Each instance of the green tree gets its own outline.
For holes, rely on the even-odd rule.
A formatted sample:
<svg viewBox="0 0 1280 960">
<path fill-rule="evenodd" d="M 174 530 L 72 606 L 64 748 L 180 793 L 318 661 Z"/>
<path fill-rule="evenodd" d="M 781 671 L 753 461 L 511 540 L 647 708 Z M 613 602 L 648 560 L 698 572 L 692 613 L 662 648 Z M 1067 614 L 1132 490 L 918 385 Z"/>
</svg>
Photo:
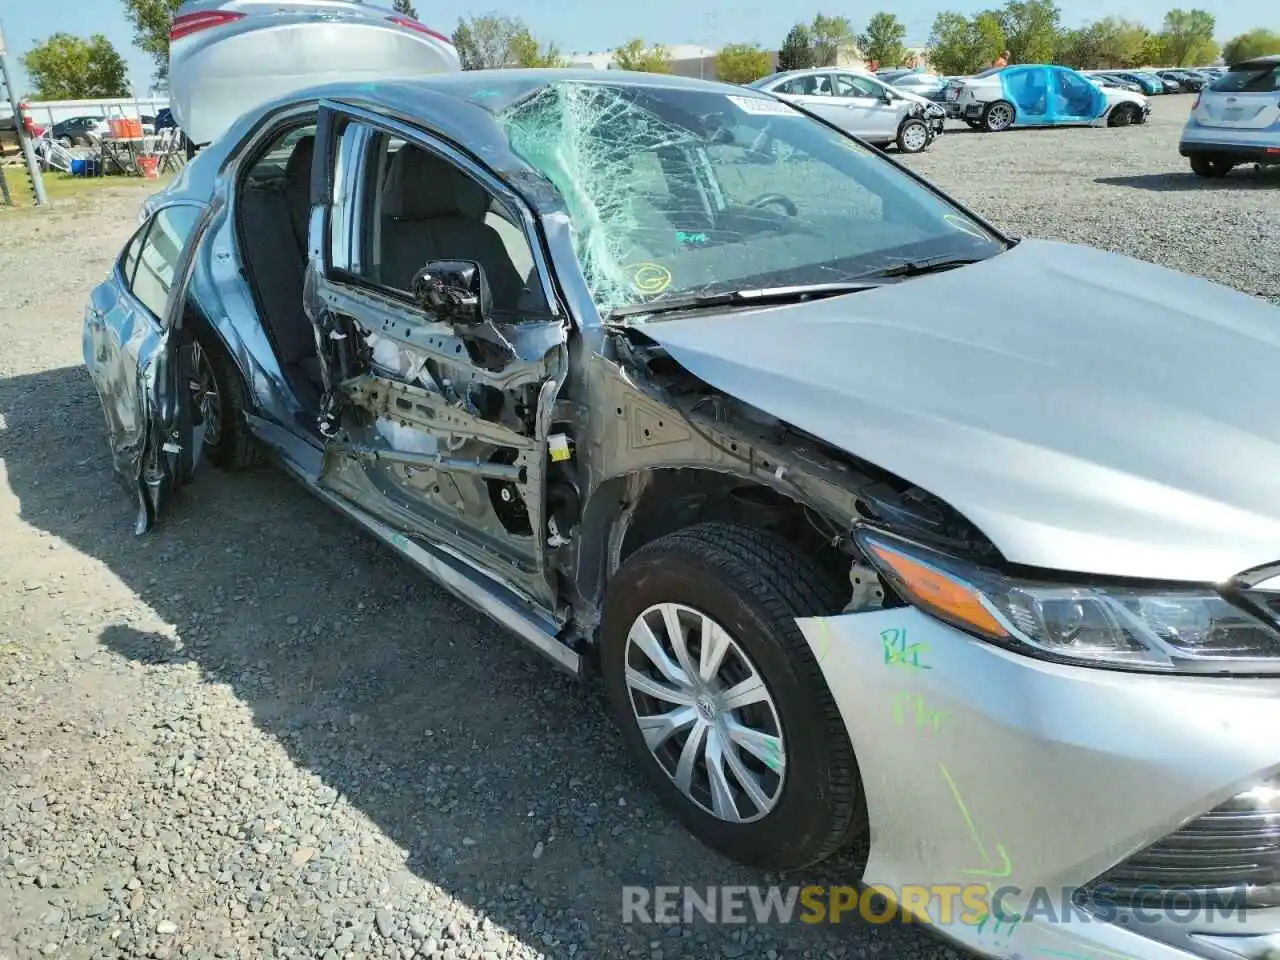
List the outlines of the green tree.
<svg viewBox="0 0 1280 960">
<path fill-rule="evenodd" d="M 1149 34 L 1143 44 L 1140 58 L 1136 65 L 1143 66 L 1157 66 L 1162 65 L 1166 62 L 1165 39 L 1161 34 Z"/>
<path fill-rule="evenodd" d="M 552 43 L 542 46 L 526 28 L 513 37 L 510 46 L 511 64 L 520 67 L 545 68 L 557 68 L 566 66 L 566 62 L 560 54 L 556 45 Z"/>
<path fill-rule="evenodd" d="M 1262 28 L 1258 28 L 1234 37 L 1223 46 L 1222 55 L 1227 64 L 1232 64 L 1262 56 L 1280 54 L 1280 33 Z"/>
<path fill-rule="evenodd" d="M 808 28 L 803 24 L 795 24 L 787 34 L 779 51 L 778 62 L 778 69 L 782 71 L 804 69 L 814 66 L 814 55 L 812 41 Z"/>
<path fill-rule="evenodd" d="M 1183 10 L 1179 8 L 1171 10 L 1166 14 L 1161 32 L 1165 57 L 1175 67 L 1211 61 L 1218 55 L 1218 46 L 1214 40 L 1215 18 L 1209 12 L 1198 9 Z"/>
<path fill-rule="evenodd" d="M 634 38 L 614 51 L 614 64 L 618 70 L 666 74 L 671 72 L 671 57 L 663 46 L 646 47 L 642 38 Z"/>
<path fill-rule="evenodd" d="M 123 0 L 124 12 L 134 31 L 134 45 L 151 57 L 156 67 L 156 78 L 167 79 L 169 66 L 169 34 L 173 17 L 183 0 Z"/>
<path fill-rule="evenodd" d="M 400 14 L 416 20 L 419 18 L 416 9 L 412 0 L 393 0 L 392 9 Z"/>
<path fill-rule="evenodd" d="M 830 17 L 818 12 L 809 27 L 815 66 L 832 66 L 836 65 L 840 49 L 856 45 L 856 39 L 850 20 L 846 17 L 840 16 Z"/>
<path fill-rule="evenodd" d="M 452 38 L 464 70 L 504 68 L 515 63 L 516 50 L 512 47 L 519 36 L 530 33 L 522 20 L 494 12 L 469 18 L 470 20 L 460 19 Z"/>
<path fill-rule="evenodd" d="M 1054 58 L 1056 62 L 1082 69 L 1093 69 L 1136 66 L 1143 63 L 1145 48 L 1150 34 L 1143 25 L 1115 17 L 1108 17 L 1077 29 L 1062 31 L 1059 36 L 1059 44 Z"/>
<path fill-rule="evenodd" d="M 1059 28 L 1060 12 L 1053 0 L 1009 0 L 998 13 L 999 23 L 1005 37 L 1005 48 L 1010 52 L 1010 63 L 1045 63 L 1051 61 L 1059 45 Z"/>
<path fill-rule="evenodd" d="M 929 61 L 935 71 L 945 75 L 968 75 L 986 68 L 1005 48 L 1005 38 L 999 17 L 995 12 L 988 11 L 969 18 L 954 11 L 943 11 L 935 17 L 928 43 Z"/>
<path fill-rule="evenodd" d="M 715 61 L 717 75 L 720 80 L 729 83 L 746 84 L 769 74 L 772 66 L 770 53 L 756 44 L 727 44 L 716 54 Z"/>
<path fill-rule="evenodd" d="M 127 97 L 129 93 L 126 63 L 105 36 L 96 33 L 87 40 L 65 33 L 56 33 L 20 58 L 35 88 L 34 98 L 44 100 L 56 100 Z"/>
<path fill-rule="evenodd" d="M 909 55 L 905 44 L 906 28 L 893 13 L 879 12 L 871 17 L 865 33 L 858 36 L 857 41 L 862 56 L 867 60 L 874 61 L 884 68 L 897 67 L 905 63 Z"/>
</svg>

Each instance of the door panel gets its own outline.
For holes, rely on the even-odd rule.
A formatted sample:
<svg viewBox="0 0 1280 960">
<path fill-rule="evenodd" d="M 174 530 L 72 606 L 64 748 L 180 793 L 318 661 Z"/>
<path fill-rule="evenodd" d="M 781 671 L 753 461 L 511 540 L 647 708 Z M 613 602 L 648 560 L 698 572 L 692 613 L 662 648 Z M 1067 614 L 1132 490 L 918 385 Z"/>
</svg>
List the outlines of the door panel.
<svg viewBox="0 0 1280 960">
<path fill-rule="evenodd" d="M 876 84 L 863 77 L 847 73 L 838 73 L 835 79 L 836 100 L 854 114 L 857 123 L 863 131 L 860 135 L 873 142 L 886 142 L 897 136 L 898 110 L 893 104 L 886 104 L 883 99 L 883 90 Z"/>
<path fill-rule="evenodd" d="M 1055 94 L 1051 99 L 1051 123 L 1088 123 L 1100 116 L 1106 110 L 1106 96 L 1102 90 L 1072 70 L 1053 67 L 1050 88 Z"/>
<path fill-rule="evenodd" d="M 103 403 L 115 467 L 138 495 L 137 533 L 151 528 L 176 489 L 193 478 L 203 447 L 204 426 L 192 392 L 200 357 L 190 330 L 183 324 L 186 287 L 194 261 L 193 255 L 216 208 L 177 203 L 160 209 L 135 235 L 110 278 L 92 293 L 84 334 L 84 358 Z"/>
<path fill-rule="evenodd" d="M 1016 108 L 1016 122 L 1020 125 L 1045 125 L 1053 122 L 1054 110 L 1051 101 L 1051 95 L 1049 69 L 1041 66 L 1026 66 L 1004 69 L 999 75 L 1005 96 Z"/>
<path fill-rule="evenodd" d="M 310 238 L 310 248 L 329 250 L 326 262 L 312 260 L 307 309 L 327 350 L 321 360 L 329 387 L 322 420 L 327 446 L 319 484 L 403 532 L 442 545 L 516 583 L 529 597 L 549 605 L 554 601 L 544 558 L 550 531 L 547 503 L 562 477 L 547 455 L 553 405 L 567 368 L 567 323 L 549 291 L 545 267 L 525 228 L 527 214 L 501 184 L 419 132 L 362 112 L 331 105 L 322 109 L 316 164 L 333 165 L 312 177 L 325 185 L 325 217 L 313 217 L 313 228 L 329 235 Z M 412 295 L 412 281 L 419 268 L 440 260 L 467 260 L 482 264 L 492 292 L 494 311 L 483 323 L 443 318 Z M 501 206 L 505 229 L 493 227 L 495 201 Z"/>
</svg>

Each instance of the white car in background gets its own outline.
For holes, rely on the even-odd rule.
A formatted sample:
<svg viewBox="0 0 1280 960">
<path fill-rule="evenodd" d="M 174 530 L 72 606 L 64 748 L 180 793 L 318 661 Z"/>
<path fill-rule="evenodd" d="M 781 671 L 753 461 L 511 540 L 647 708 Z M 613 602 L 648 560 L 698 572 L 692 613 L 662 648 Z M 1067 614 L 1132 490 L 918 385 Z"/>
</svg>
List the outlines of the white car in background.
<svg viewBox="0 0 1280 960">
<path fill-rule="evenodd" d="M 1015 127 L 1085 125 L 1120 126 L 1145 122 L 1151 111 L 1146 96 L 1114 87 L 1104 86 L 1069 68 L 1053 65 L 1016 65 L 991 69 L 970 78 L 958 78 L 950 81 L 946 95 L 949 113 L 977 129 L 998 132 Z"/>
<path fill-rule="evenodd" d="M 345 0 L 185 0 L 173 19 L 170 38 L 170 92 L 173 114 L 191 142 L 199 147 L 213 141 L 249 110 L 302 89 L 334 81 L 379 83 L 461 70 L 459 58 L 449 37 L 393 10 Z"/>
<path fill-rule="evenodd" d="M 848 133 L 877 146 L 895 145 L 900 152 L 919 153 L 943 132 L 946 117 L 943 108 L 916 94 L 896 89 L 875 77 L 840 68 L 816 68 L 775 73 L 751 83 L 752 88 L 773 94 L 824 119 Z"/>
<path fill-rule="evenodd" d="M 1179 154 L 1189 159 L 1192 170 L 1200 177 L 1223 177 L 1235 166 L 1247 163 L 1280 164 L 1280 55 L 1271 55 L 1237 63 L 1198 95 L 1181 135 Z"/>
</svg>

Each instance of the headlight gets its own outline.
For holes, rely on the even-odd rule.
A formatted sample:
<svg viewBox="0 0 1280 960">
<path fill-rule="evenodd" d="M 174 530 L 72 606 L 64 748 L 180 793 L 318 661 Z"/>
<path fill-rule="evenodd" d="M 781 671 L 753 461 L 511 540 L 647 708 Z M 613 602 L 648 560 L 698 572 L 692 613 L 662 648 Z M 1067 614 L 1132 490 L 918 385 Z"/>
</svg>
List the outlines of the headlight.
<svg viewBox="0 0 1280 960">
<path fill-rule="evenodd" d="M 1275 672 L 1280 670 L 1280 631 L 1268 614 L 1280 615 L 1280 593 L 1255 593 L 1236 606 L 1213 587 L 1173 584 L 1148 588 L 1091 583 L 1041 582 L 1008 576 L 901 538 L 864 528 L 856 534 L 864 552 L 900 597 L 928 613 L 971 634 L 1021 653 L 1059 661 L 1126 666 L 1132 669 L 1186 672 Z M 1243 606 L 1256 605 L 1256 616 Z"/>
</svg>

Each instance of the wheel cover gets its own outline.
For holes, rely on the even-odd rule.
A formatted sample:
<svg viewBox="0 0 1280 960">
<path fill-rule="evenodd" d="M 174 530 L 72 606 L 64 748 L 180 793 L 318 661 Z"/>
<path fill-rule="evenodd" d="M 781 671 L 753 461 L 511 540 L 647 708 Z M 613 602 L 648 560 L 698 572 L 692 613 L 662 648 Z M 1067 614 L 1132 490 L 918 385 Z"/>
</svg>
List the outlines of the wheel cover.
<svg viewBox="0 0 1280 960">
<path fill-rule="evenodd" d="M 221 432 L 221 401 L 212 365 L 206 352 L 197 344 L 193 346 L 195 375 L 189 386 L 192 404 L 205 428 L 204 442 L 206 446 L 215 447 L 219 444 Z"/>
<path fill-rule="evenodd" d="M 904 130 L 902 136 L 904 146 L 909 150 L 916 151 L 923 149 L 927 141 L 928 131 L 922 126 L 918 124 L 910 124 Z"/>
<path fill-rule="evenodd" d="M 746 824 L 769 815 L 781 798 L 786 772 L 785 745 L 777 708 L 758 670 L 732 636 L 711 618 L 688 606 L 667 603 L 652 606 L 638 616 L 628 632 L 624 659 L 629 700 L 637 726 L 654 758 L 686 798 L 721 821 Z"/>
<path fill-rule="evenodd" d="M 1001 129 L 1009 125 L 1012 120 L 1011 109 L 1003 104 L 999 104 L 992 107 L 989 113 L 989 117 L 990 125 L 995 128 Z"/>
</svg>

